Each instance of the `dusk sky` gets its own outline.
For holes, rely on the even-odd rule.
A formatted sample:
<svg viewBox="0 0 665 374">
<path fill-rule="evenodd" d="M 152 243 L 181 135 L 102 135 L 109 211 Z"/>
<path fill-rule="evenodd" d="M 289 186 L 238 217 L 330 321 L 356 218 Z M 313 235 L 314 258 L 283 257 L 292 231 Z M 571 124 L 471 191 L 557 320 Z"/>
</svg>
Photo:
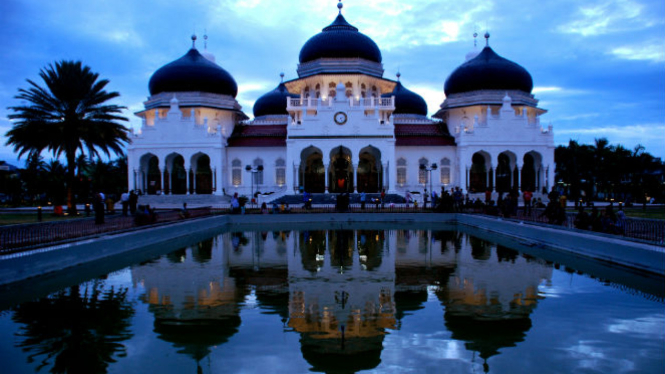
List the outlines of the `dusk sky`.
<svg viewBox="0 0 665 374">
<path fill-rule="evenodd" d="M 374 40 L 382 51 L 385 77 L 392 80 L 400 70 L 403 86 L 425 97 L 432 116 L 444 100 L 443 85 L 449 74 L 464 61 L 464 55 L 473 48 L 473 32 L 477 30 L 479 47 L 484 45 L 483 33 L 490 31 L 490 46 L 500 55 L 525 67 L 534 79 L 534 93 L 548 113 L 540 118 L 544 126 L 553 124 L 556 144 L 567 144 L 570 138 L 590 145 L 595 138 L 606 137 L 613 144 L 619 143 L 630 149 L 641 143 L 654 156 L 665 158 L 665 1 L 661 0 L 501 0 L 436 1 L 428 0 L 345 0 L 343 12 L 347 21 Z M 111 82 L 107 89 L 122 94 L 114 103 L 128 107 L 129 126 L 138 128 L 141 122 L 132 113 L 141 110 L 148 95 L 148 80 L 158 68 L 184 55 L 191 46 L 190 36 L 194 33 L 198 36 L 197 47 L 203 51 L 203 34 L 208 34 L 208 51 L 214 54 L 217 62 L 234 77 L 239 87 L 238 101 L 250 117 L 254 101 L 279 83 L 279 73 L 284 72 L 287 80 L 296 78 L 299 51 L 307 40 L 333 21 L 337 14 L 337 0 L 216 0 L 53 0 L 1 0 L 0 5 L 0 43 L 5 51 L 0 59 L 0 159 L 22 167 L 25 160 L 17 161 L 4 135 L 11 127 L 7 107 L 21 104 L 14 98 L 18 89 L 28 87 L 26 78 L 43 84 L 38 75 L 40 69 L 58 60 L 80 60 Z M 53 157 L 45 152 L 46 161 Z"/>
</svg>

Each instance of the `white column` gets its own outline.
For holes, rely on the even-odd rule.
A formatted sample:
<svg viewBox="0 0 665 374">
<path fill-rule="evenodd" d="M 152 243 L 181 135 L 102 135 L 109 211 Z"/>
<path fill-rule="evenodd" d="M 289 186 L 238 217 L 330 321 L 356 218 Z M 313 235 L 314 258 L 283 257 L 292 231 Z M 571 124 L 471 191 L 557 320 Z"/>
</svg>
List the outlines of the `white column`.
<svg viewBox="0 0 665 374">
<path fill-rule="evenodd" d="M 325 182 L 324 192 L 327 193 L 329 192 L 329 164 L 324 164 L 324 168 Z"/>
<path fill-rule="evenodd" d="M 162 170 L 160 170 L 161 178 L 161 187 L 162 193 L 166 194 L 165 185 L 166 180 L 165 177 L 165 172 L 167 172 L 167 168 L 166 167 Z M 171 173 L 169 173 L 169 176 L 171 176 Z M 170 188 L 173 186 L 169 186 Z"/>
<path fill-rule="evenodd" d="M 354 185 L 354 193 L 358 193 L 358 172 L 357 174 L 358 168 L 358 164 L 355 164 L 354 162 L 353 167 Z"/>
<path fill-rule="evenodd" d="M 196 174 L 197 170 L 198 169 L 194 168 L 192 170 L 192 175 L 193 181 L 192 179 L 193 186 L 192 193 L 195 194 L 196 194 L 196 190 L 197 186 L 196 181 Z"/>
</svg>

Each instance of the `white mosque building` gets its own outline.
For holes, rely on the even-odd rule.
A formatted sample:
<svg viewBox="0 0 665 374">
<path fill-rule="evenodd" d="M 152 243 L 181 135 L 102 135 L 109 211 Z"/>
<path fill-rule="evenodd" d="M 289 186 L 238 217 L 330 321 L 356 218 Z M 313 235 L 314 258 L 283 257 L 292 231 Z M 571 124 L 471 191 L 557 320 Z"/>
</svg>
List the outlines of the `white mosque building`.
<svg viewBox="0 0 665 374">
<path fill-rule="evenodd" d="M 147 194 L 186 195 L 250 195 L 253 191 L 273 192 L 275 197 L 298 193 L 385 192 L 404 195 L 408 191 L 459 187 L 473 196 L 489 190 L 496 194 L 513 190 L 540 192 L 551 189 L 554 179 L 554 147 L 552 127 L 542 128 L 539 117 L 545 113 L 532 93 L 533 78 L 523 67 L 498 55 L 489 45 L 489 34 L 485 35 L 487 45 L 483 49 L 470 52 L 463 63 L 449 75 L 444 85 L 445 99 L 432 119 L 427 117 L 428 109 L 424 99 L 395 80 L 384 78 L 381 51 L 374 41 L 346 21 L 339 2 L 339 13 L 333 22 L 306 42 L 300 52 L 296 79 L 281 82 L 277 87 L 259 98 L 253 108 L 254 119 L 250 120 L 236 100 L 238 86 L 231 74 L 215 63 L 212 55 L 193 46 L 184 56 L 158 69 L 149 81 L 150 96 L 137 116 L 142 117 L 142 126 L 134 135 L 128 148 L 129 188 Z"/>
</svg>

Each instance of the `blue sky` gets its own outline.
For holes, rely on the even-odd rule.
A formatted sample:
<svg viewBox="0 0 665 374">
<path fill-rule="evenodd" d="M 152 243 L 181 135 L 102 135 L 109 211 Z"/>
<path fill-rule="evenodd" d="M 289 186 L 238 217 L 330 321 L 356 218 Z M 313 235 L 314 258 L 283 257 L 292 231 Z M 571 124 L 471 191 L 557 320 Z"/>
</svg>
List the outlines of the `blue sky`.
<svg viewBox="0 0 665 374">
<path fill-rule="evenodd" d="M 343 13 L 348 21 L 374 40 L 382 51 L 386 78 L 393 79 L 399 69 L 403 84 L 427 99 L 430 114 L 435 113 L 444 98 L 443 85 L 448 75 L 464 61 L 465 54 L 472 49 L 474 29 L 481 35 L 487 30 L 491 33 L 490 44 L 497 53 L 525 67 L 534 78 L 534 93 L 548 113 L 541 118 L 544 125 L 553 124 L 556 144 L 566 144 L 570 138 L 583 143 L 593 143 L 594 138 L 607 137 L 612 144 L 621 143 L 629 149 L 640 143 L 655 156 L 665 158 L 665 3 L 661 0 L 500 0 L 435 1 L 427 0 L 345 0 Z M 148 78 L 160 67 L 182 56 L 191 46 L 190 36 L 195 33 L 200 37 L 196 45 L 203 50 L 203 33 L 209 35 L 208 50 L 215 55 L 218 63 L 233 75 L 239 86 L 238 100 L 247 114 L 251 115 L 254 101 L 279 83 L 279 72 L 284 72 L 287 80 L 295 78 L 299 51 L 307 40 L 333 21 L 337 13 L 336 0 L 192 0 L 188 1 L 170 0 L 3 0 L 0 4 L 0 44 L 5 48 L 0 60 L 0 159 L 22 166 L 6 143 L 4 135 L 11 127 L 8 106 L 20 104 L 14 98 L 19 87 L 27 87 L 26 78 L 39 81 L 38 70 L 53 62 L 64 59 L 79 60 L 110 81 L 108 88 L 122 95 L 115 103 L 126 106 L 131 127 L 139 127 L 139 120 L 131 114 L 139 110 L 148 95 Z"/>
</svg>

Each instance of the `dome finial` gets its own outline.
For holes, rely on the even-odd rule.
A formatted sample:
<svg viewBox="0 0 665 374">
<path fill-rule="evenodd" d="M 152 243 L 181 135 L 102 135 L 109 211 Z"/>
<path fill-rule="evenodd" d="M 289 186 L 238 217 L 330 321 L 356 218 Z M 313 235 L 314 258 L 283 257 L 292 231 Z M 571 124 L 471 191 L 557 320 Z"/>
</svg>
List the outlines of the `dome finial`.
<svg viewBox="0 0 665 374">
<path fill-rule="evenodd" d="M 203 35 L 204 41 L 204 50 L 207 50 L 207 41 L 208 39 L 207 30 L 204 29 L 204 37 Z"/>
<path fill-rule="evenodd" d="M 280 74 L 281 79 L 281 83 L 285 82 L 284 81 L 284 77 L 285 75 L 282 71 Z"/>
<path fill-rule="evenodd" d="M 195 43 L 197 39 L 197 38 L 196 34 L 192 34 L 191 38 L 192 42 L 192 49 L 193 49 L 197 48 L 195 47 Z"/>
<path fill-rule="evenodd" d="M 476 31 L 474 26 L 474 31 L 473 35 L 474 41 L 474 50 L 477 46 L 477 35 L 478 37 L 477 29 Z"/>
<path fill-rule="evenodd" d="M 486 40 L 486 46 L 489 46 L 489 42 L 490 34 L 487 30 L 484 36 Z"/>
<path fill-rule="evenodd" d="M 337 6 L 339 10 L 339 14 L 341 15 L 341 13 L 343 6 L 342 0 L 339 0 L 338 4 Z"/>
<path fill-rule="evenodd" d="M 400 81 L 401 73 L 400 74 L 399 69 L 396 75 L 398 82 Z"/>
</svg>

